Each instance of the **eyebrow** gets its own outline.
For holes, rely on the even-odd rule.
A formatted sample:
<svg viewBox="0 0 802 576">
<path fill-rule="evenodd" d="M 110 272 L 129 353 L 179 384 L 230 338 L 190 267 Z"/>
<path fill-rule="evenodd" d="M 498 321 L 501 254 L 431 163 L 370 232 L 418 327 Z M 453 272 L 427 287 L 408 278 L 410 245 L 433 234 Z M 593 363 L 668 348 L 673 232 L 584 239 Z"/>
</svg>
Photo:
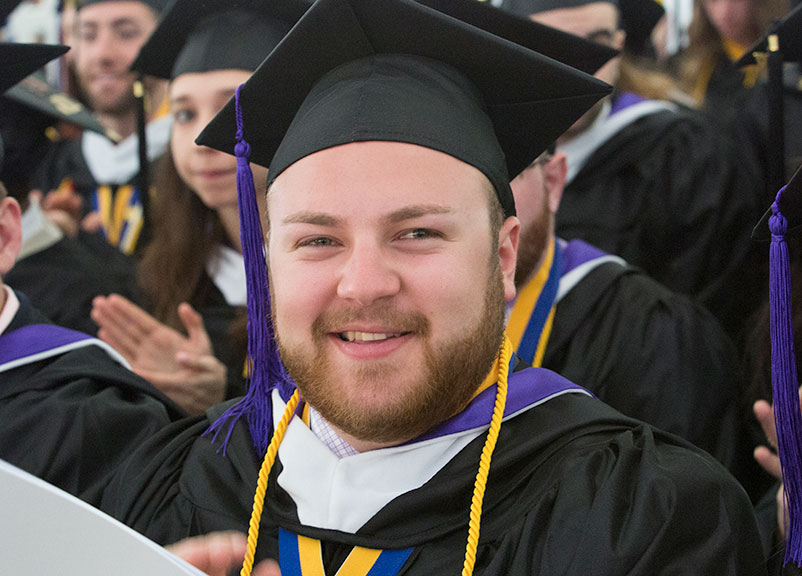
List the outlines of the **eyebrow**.
<svg viewBox="0 0 802 576">
<path fill-rule="evenodd" d="M 388 224 L 394 224 L 428 215 L 437 214 L 450 214 L 454 211 L 447 207 L 436 204 L 423 204 L 404 207 L 387 215 L 382 218 L 383 223 Z M 308 224 L 329 227 L 336 227 L 342 225 L 344 219 L 320 212 L 302 211 L 290 215 L 284 218 L 282 224 Z"/>
</svg>

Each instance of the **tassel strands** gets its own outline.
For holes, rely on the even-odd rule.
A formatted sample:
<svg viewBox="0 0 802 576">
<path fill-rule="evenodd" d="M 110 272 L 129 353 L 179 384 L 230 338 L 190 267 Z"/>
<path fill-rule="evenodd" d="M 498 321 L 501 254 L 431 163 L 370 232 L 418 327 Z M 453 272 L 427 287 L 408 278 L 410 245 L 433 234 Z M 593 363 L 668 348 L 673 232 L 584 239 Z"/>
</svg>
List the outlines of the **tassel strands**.
<svg viewBox="0 0 802 576">
<path fill-rule="evenodd" d="M 772 376 L 773 398 L 779 457 L 782 465 L 785 496 L 789 519 L 786 531 L 787 539 L 785 563 L 792 561 L 798 566 L 802 565 L 802 416 L 798 392 L 798 382 L 794 348 L 794 338 L 791 311 L 791 289 L 788 247 L 785 238 L 787 220 L 780 212 L 778 207 L 785 188 L 782 188 L 772 206 L 772 215 L 768 221 L 772 237 L 770 251 L 770 301 Z"/>
<path fill-rule="evenodd" d="M 226 446 L 234 425 L 239 418 L 246 414 L 254 445 L 260 455 L 266 452 L 270 431 L 271 407 L 270 390 L 286 383 L 286 376 L 278 354 L 270 313 L 270 298 L 263 235 L 253 176 L 249 162 L 251 148 L 244 138 L 242 112 L 240 104 L 240 86 L 235 93 L 236 117 L 237 126 L 235 152 L 237 160 L 237 184 L 241 242 L 246 271 L 247 291 L 249 382 L 245 397 L 225 412 L 207 431 L 217 435 L 225 424 L 230 423 L 222 449 Z"/>
</svg>

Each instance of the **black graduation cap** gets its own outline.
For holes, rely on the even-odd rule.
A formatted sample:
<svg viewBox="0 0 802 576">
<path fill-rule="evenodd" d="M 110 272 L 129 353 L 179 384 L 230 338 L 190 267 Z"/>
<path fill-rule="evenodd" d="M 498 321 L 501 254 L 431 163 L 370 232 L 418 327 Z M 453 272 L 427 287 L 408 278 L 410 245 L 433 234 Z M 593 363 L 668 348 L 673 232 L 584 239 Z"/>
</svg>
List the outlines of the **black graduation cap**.
<svg viewBox="0 0 802 576">
<path fill-rule="evenodd" d="M 246 414 L 255 446 L 262 454 L 267 447 L 270 417 L 270 391 L 284 381 L 269 317 L 270 302 L 259 215 L 249 161 L 269 167 L 268 184 L 291 164 L 309 154 L 348 142 L 386 140 L 417 144 L 445 152 L 480 169 L 492 183 L 506 214 L 515 214 L 509 182 L 597 101 L 611 92 L 611 87 L 595 78 L 494 34 L 489 21 L 485 31 L 412 0 L 318 0 L 306 13 L 198 137 L 196 143 L 236 155 L 242 244 L 248 282 L 249 354 L 253 364 L 248 392 L 243 400 L 229 409 L 212 427 L 216 430 Z"/>
<path fill-rule="evenodd" d="M 165 11 L 156 29 L 141 50 L 131 68 L 148 75 L 170 80 L 183 73 L 235 68 L 253 71 L 278 43 L 311 4 L 311 0 L 174 0 Z"/>
<path fill-rule="evenodd" d="M 0 93 L 4 92 L 9 88 L 43 66 L 48 62 L 68 51 L 70 47 L 59 45 L 0 43 Z"/>
<path fill-rule="evenodd" d="M 501 4 L 502 9 L 524 16 L 557 9 L 570 8 L 577 7 L 599 2 L 606 2 L 620 7 L 620 0 L 503 0 Z M 634 0 L 639 2 L 644 0 Z"/>
<path fill-rule="evenodd" d="M 252 162 L 268 167 L 296 114 L 315 84 L 335 68 L 361 58 L 383 54 L 395 54 L 434 59 L 456 69 L 474 85 L 481 95 L 497 139 L 505 156 L 509 180 L 519 173 L 594 103 L 611 91 L 608 85 L 551 59 L 410 0 L 318 0 L 243 86 L 239 95 Z M 236 128 L 234 102 L 230 101 L 198 137 L 196 143 L 234 154 Z M 271 179 L 277 176 L 275 164 L 271 169 Z M 450 135 L 465 141 L 464 135 Z"/>
<path fill-rule="evenodd" d="M 159 13 L 164 9 L 168 2 L 168 0 L 136 0 L 152 8 L 155 12 Z M 90 5 L 108 2 L 130 1 L 132 0 L 79 0 L 75 9 L 80 10 L 85 7 Z"/>
<path fill-rule="evenodd" d="M 621 14 L 621 24 L 626 33 L 625 47 L 627 51 L 636 54 L 643 54 L 651 45 L 651 34 L 654 28 L 665 13 L 663 6 L 655 0 L 618 0 Z"/>
<path fill-rule="evenodd" d="M 608 61 L 619 54 L 615 49 L 533 21 L 528 17 L 505 11 L 488 3 L 475 0 L 417 0 L 421 3 L 476 27 L 490 31 L 494 34 L 554 59 L 584 72 L 592 74 Z"/>
<path fill-rule="evenodd" d="M 113 141 L 120 141 L 119 135 L 103 127 L 91 111 L 86 108 L 82 103 L 55 88 L 39 75 L 35 74 L 27 77 L 6 91 L 3 96 L 4 99 L 15 102 L 28 109 L 39 113 L 49 118 L 51 123 L 55 120 L 67 122 L 88 130 L 101 134 Z M 0 113 L 0 121 L 6 115 L 3 109 Z"/>
<path fill-rule="evenodd" d="M 770 189 L 777 190 L 785 181 L 785 126 L 783 66 L 784 62 L 802 62 L 802 5 L 795 8 L 781 21 L 774 24 L 769 34 L 749 49 L 736 65 L 740 67 L 754 64 L 761 59 L 766 59 L 768 71 L 768 101 L 769 121 L 768 140 L 769 144 L 768 165 L 768 181 Z"/>
</svg>

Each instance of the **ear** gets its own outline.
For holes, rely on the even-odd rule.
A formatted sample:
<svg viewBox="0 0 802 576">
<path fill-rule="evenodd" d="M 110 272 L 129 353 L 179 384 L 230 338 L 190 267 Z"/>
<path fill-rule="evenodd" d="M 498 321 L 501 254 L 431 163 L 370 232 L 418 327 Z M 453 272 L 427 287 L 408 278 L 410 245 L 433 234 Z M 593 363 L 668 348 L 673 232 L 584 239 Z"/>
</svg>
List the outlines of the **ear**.
<svg viewBox="0 0 802 576">
<path fill-rule="evenodd" d="M 626 33 L 623 29 L 619 28 L 615 33 L 613 40 L 612 47 L 620 52 L 622 50 L 623 50 L 626 39 Z"/>
<path fill-rule="evenodd" d="M 20 250 L 22 241 L 21 226 L 21 210 L 19 205 L 15 199 L 7 197 L 0 201 L 0 276 L 7 274 L 13 266 Z"/>
<path fill-rule="evenodd" d="M 499 231 L 498 254 L 503 280 L 505 300 L 510 301 L 514 299 L 516 294 L 515 281 L 514 283 L 520 227 L 519 218 L 510 216 L 506 219 Z"/>
<path fill-rule="evenodd" d="M 555 215 L 559 207 L 565 186 L 567 171 L 567 163 L 565 154 L 561 152 L 556 152 L 544 166 L 544 174 L 550 212 Z"/>
</svg>

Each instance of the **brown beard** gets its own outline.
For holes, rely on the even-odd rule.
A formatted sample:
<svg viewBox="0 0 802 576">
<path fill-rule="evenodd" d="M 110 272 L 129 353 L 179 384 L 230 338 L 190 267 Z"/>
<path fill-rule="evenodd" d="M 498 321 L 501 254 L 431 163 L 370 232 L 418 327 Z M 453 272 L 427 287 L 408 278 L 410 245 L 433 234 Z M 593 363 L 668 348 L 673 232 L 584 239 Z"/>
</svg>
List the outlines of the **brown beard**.
<svg viewBox="0 0 802 576">
<path fill-rule="evenodd" d="M 288 346 L 282 342 L 280 325 L 276 326 L 277 341 L 283 363 L 302 393 L 303 398 L 321 414 L 323 418 L 344 432 L 360 440 L 381 443 L 400 443 L 416 437 L 461 411 L 468 403 L 491 368 L 500 346 L 504 325 L 504 292 L 500 270 L 497 265 L 487 281 L 483 315 L 470 332 L 435 347 L 428 342 L 430 328 L 428 320 L 421 315 L 398 312 L 384 305 L 323 315 L 313 323 L 313 341 L 305 346 Z M 331 382 L 331 360 L 325 352 L 325 339 L 330 337 L 331 329 L 356 320 L 371 321 L 413 333 L 424 340 L 423 375 L 406 389 L 398 390 L 397 401 L 374 408 L 349 403 Z M 389 375 L 410 371 L 408 367 L 387 363 L 363 367 L 350 382 L 340 382 L 339 386 L 363 387 L 368 392 Z"/>
<path fill-rule="evenodd" d="M 539 220 L 531 223 L 521 229 L 518 247 L 515 277 L 515 284 L 517 288 L 522 288 L 529 279 L 535 268 L 541 260 L 546 250 L 552 234 L 551 223 L 552 216 L 550 212 L 548 191 L 544 180 L 543 187 L 543 204 Z"/>
</svg>

